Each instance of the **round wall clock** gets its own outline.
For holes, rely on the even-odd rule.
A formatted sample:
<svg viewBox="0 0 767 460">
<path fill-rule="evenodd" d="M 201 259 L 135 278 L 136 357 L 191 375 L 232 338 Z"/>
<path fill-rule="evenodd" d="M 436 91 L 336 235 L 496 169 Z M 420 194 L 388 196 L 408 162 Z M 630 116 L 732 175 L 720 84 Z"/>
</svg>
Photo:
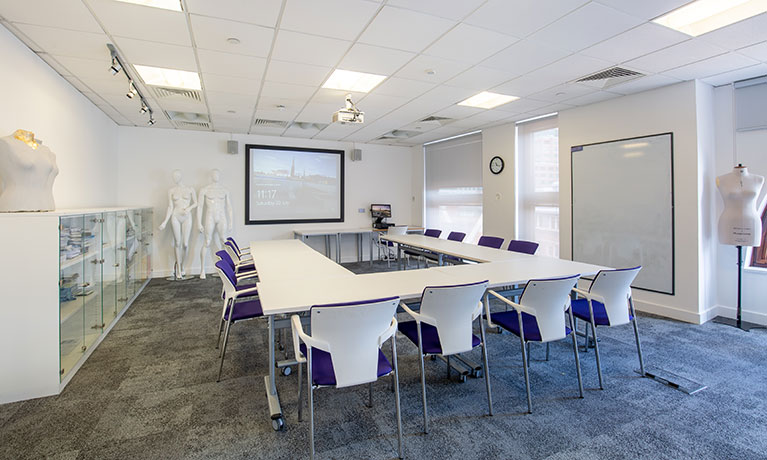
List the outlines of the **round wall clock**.
<svg viewBox="0 0 767 460">
<path fill-rule="evenodd" d="M 490 161 L 489 168 L 490 166 L 490 171 L 494 174 L 499 174 L 504 168 L 504 160 L 499 156 L 494 156 Z"/>
</svg>

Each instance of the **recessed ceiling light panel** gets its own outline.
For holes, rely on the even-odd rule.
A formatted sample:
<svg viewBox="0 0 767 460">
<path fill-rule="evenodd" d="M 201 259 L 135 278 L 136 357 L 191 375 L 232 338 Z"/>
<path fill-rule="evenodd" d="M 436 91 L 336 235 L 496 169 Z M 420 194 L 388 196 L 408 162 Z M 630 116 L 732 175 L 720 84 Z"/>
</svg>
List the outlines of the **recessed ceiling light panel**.
<svg viewBox="0 0 767 460">
<path fill-rule="evenodd" d="M 457 104 L 459 105 L 478 108 L 489 109 L 517 100 L 519 97 L 489 92 L 484 91 Z"/>
<path fill-rule="evenodd" d="M 149 85 L 196 90 L 201 90 L 201 85 L 199 75 L 194 72 L 138 65 L 134 65 L 135 69 L 141 77 L 145 84 Z"/>
<path fill-rule="evenodd" d="M 336 69 L 322 86 L 323 88 L 366 93 L 370 91 L 387 78 L 386 76 Z"/>
<path fill-rule="evenodd" d="M 128 3 L 158 8 L 175 11 L 182 11 L 181 3 L 180 0 L 116 0 L 124 3 Z"/>
<path fill-rule="evenodd" d="M 697 0 L 655 19 L 653 22 L 695 37 L 757 15 L 767 11 L 767 0 Z"/>
</svg>

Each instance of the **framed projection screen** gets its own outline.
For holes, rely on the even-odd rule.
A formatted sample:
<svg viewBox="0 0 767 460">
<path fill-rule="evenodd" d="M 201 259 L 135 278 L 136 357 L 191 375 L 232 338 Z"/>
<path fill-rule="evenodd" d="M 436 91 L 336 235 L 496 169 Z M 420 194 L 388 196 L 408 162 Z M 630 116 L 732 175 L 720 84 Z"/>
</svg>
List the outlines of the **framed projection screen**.
<svg viewBox="0 0 767 460">
<path fill-rule="evenodd" d="M 344 150 L 334 150 L 261 145 L 246 145 L 245 221 L 247 225 L 325 222 L 344 222 Z"/>
<path fill-rule="evenodd" d="M 643 266 L 632 287 L 650 291 L 673 295 L 675 290 L 673 152 L 673 133 L 658 134 L 571 147 L 572 260 L 617 268 L 625 268 L 639 265 Z"/>
</svg>

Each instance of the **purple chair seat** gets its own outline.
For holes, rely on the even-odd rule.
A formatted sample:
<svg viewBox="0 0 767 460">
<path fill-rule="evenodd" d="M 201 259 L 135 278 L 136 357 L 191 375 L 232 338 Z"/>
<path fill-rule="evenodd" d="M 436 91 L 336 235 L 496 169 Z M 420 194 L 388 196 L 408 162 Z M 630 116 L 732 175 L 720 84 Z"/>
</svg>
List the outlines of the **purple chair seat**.
<svg viewBox="0 0 767 460">
<path fill-rule="evenodd" d="M 232 322 L 234 322 L 263 316 L 262 308 L 259 299 L 252 299 L 254 300 L 243 301 L 235 303 L 234 309 L 234 313 L 232 317 Z M 224 320 L 229 321 L 229 314 L 231 307 L 228 306 L 224 315 Z"/>
<path fill-rule="evenodd" d="M 505 312 L 491 313 L 491 321 L 510 331 L 520 337 L 519 324 L 516 310 L 511 310 Z M 541 341 L 541 337 L 536 318 L 529 314 L 522 312 L 522 318 L 524 333 L 524 339 L 527 341 Z M 571 329 L 565 326 L 565 336 L 570 335 Z"/>
<path fill-rule="evenodd" d="M 500 249 L 503 243 L 504 239 L 500 237 L 488 236 L 481 236 L 477 244 L 480 246 L 489 247 L 496 249 Z"/>
<path fill-rule="evenodd" d="M 421 323 L 422 339 L 422 347 L 424 353 L 433 354 L 441 354 L 442 350 L 436 327 L 423 322 Z M 406 322 L 400 322 L 398 326 L 399 331 L 403 334 L 415 344 L 418 344 L 417 326 L 416 321 L 408 321 Z M 476 336 L 472 334 L 472 347 L 480 346 L 480 339 Z"/>
<path fill-rule="evenodd" d="M 534 255 L 537 250 L 539 243 L 530 241 L 518 240 L 513 240 L 509 243 L 508 250 L 511 251 L 521 253 Z"/>
<path fill-rule="evenodd" d="M 590 322 L 590 315 L 588 301 L 587 299 L 577 299 L 571 301 L 572 309 L 574 316 L 579 319 Z M 609 326 L 610 324 L 604 305 L 600 302 L 593 300 L 592 305 L 594 316 L 594 323 L 597 325 L 604 325 Z M 629 320 L 633 320 L 633 315 L 629 314 Z"/>
<path fill-rule="evenodd" d="M 314 384 L 318 385 L 329 386 L 336 385 L 336 380 L 334 372 L 330 353 L 320 350 L 316 348 L 312 348 L 312 377 Z M 393 369 L 390 363 L 381 350 L 379 350 L 378 363 L 378 369 L 377 376 L 380 377 L 390 374 Z M 302 343 L 299 348 L 305 357 L 307 353 L 306 345 Z"/>
</svg>

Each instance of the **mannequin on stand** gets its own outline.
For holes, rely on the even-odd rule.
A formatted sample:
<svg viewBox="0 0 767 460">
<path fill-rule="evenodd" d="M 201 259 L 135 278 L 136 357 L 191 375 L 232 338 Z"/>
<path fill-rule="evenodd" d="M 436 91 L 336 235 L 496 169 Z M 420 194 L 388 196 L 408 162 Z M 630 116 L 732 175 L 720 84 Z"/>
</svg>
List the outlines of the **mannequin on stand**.
<svg viewBox="0 0 767 460">
<path fill-rule="evenodd" d="M 741 311 L 742 246 L 760 246 L 762 232 L 761 221 L 757 208 L 756 203 L 764 182 L 764 177 L 749 173 L 746 167 L 740 164 L 730 173 L 717 177 L 716 184 L 724 202 L 724 210 L 719 219 L 718 229 L 720 243 L 727 245 L 735 245 L 738 250 L 738 262 L 737 317 L 735 321 L 727 321 L 727 317 L 716 321 L 732 325 L 745 330 L 758 326 L 742 322 Z"/>
<path fill-rule="evenodd" d="M 185 273 L 184 265 L 188 254 L 190 236 L 193 223 L 193 218 L 190 212 L 198 205 L 194 188 L 182 184 L 182 175 L 180 170 L 174 170 L 172 175 L 175 186 L 170 189 L 168 193 L 168 199 L 169 203 L 165 219 L 159 227 L 159 230 L 163 231 L 170 219 L 173 235 L 173 243 L 175 254 L 175 259 L 173 279 L 179 280 L 184 279 Z"/>
<path fill-rule="evenodd" d="M 201 266 L 200 279 L 205 279 L 206 257 L 209 251 L 212 239 L 215 235 L 221 248 L 225 240 L 225 235 L 231 232 L 233 223 L 233 213 L 228 190 L 219 184 L 220 172 L 217 168 L 211 171 L 211 183 L 200 190 L 198 199 L 199 205 L 197 214 L 198 218 L 198 230 L 204 234 L 204 244 L 201 251 Z"/>
<path fill-rule="evenodd" d="M 18 129 L 12 135 L 0 138 L 0 212 L 37 211 L 55 211 L 55 204 L 52 191 L 54 181 L 59 172 L 55 156 L 47 146 L 42 145 L 41 141 L 35 138 L 34 133 Z"/>
</svg>

